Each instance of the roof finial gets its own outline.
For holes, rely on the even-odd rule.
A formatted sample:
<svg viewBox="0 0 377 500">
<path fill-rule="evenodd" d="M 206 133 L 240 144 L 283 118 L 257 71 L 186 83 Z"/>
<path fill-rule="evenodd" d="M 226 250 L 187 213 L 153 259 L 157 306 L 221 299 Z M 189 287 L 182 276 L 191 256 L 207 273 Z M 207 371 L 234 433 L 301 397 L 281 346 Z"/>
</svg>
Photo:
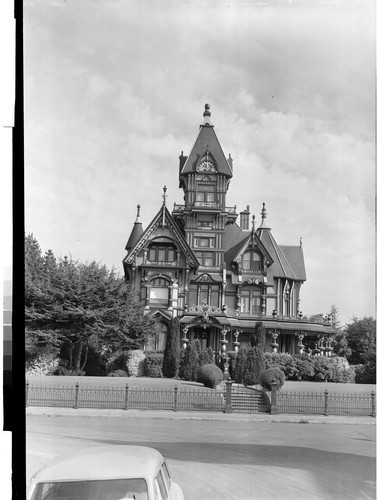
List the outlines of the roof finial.
<svg viewBox="0 0 377 500">
<path fill-rule="evenodd" d="M 209 111 L 210 109 L 210 104 L 205 104 L 205 110 L 203 114 L 203 118 L 204 117 L 208 116 L 209 117 L 211 116 L 211 112 Z"/>
<path fill-rule="evenodd" d="M 265 202 L 263 202 L 262 207 L 261 216 L 262 214 L 262 219 L 265 219 L 267 216 L 267 214 L 265 206 Z"/>
<path fill-rule="evenodd" d="M 211 117 L 210 106 L 209 104 L 205 104 L 205 109 L 203 114 L 204 120 L 200 127 L 206 126 L 210 126 L 213 127 L 213 125 L 210 118 Z"/>
<path fill-rule="evenodd" d="M 255 216 L 253 213 L 252 218 L 252 230 L 254 233 L 255 229 Z"/>
<path fill-rule="evenodd" d="M 162 194 L 163 202 L 163 206 L 166 206 L 166 200 L 167 196 L 166 193 L 167 189 L 166 185 L 164 185 L 163 190 L 163 196 Z"/>
<path fill-rule="evenodd" d="M 135 223 L 140 222 L 140 210 L 141 206 L 139 203 L 137 206 L 137 215 Z"/>
<path fill-rule="evenodd" d="M 302 248 L 302 237 L 300 237 L 300 248 Z"/>
<path fill-rule="evenodd" d="M 166 201 L 167 196 L 166 193 L 167 189 L 166 185 L 164 185 L 163 190 L 163 196 L 162 194 L 163 202 L 162 219 L 162 227 L 165 227 L 165 219 Z"/>
<path fill-rule="evenodd" d="M 267 212 L 265 207 L 265 203 L 263 202 L 262 206 L 262 210 L 261 213 L 262 219 L 261 223 L 260 228 L 267 228 L 267 225 L 265 221 L 267 217 Z"/>
</svg>

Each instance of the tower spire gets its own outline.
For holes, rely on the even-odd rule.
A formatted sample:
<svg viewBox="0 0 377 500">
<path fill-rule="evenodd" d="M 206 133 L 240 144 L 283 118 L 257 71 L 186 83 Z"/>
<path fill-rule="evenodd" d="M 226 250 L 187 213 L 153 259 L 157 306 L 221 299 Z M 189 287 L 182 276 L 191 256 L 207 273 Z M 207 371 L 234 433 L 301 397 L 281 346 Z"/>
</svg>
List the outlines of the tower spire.
<svg viewBox="0 0 377 500">
<path fill-rule="evenodd" d="M 137 206 L 137 214 L 135 222 L 127 243 L 125 249 L 127 250 L 131 250 L 134 246 L 143 232 L 142 224 L 140 214 L 140 209 L 141 207 L 139 203 Z"/>
</svg>

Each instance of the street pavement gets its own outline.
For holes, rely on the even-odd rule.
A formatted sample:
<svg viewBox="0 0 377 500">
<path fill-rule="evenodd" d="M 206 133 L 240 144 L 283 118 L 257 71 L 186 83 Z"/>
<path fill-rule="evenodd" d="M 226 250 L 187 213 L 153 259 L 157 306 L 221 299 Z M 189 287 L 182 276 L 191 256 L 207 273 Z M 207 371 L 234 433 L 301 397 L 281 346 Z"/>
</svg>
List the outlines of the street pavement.
<svg viewBox="0 0 377 500">
<path fill-rule="evenodd" d="M 81 408 L 77 409 L 72 408 L 54 407 L 27 407 L 26 411 L 26 415 L 39 415 L 62 416 L 116 418 L 156 419 L 175 420 L 221 421 L 236 422 L 247 422 L 286 423 L 311 424 L 323 424 L 376 425 L 376 419 L 368 416 L 338 416 L 332 415 L 326 416 L 322 415 L 290 414 L 280 414 L 276 415 L 264 414 L 223 413 L 219 412 L 181 412 L 150 410 L 122 410 L 100 409 Z"/>
<path fill-rule="evenodd" d="M 251 414 L 191 413 L 164 411 L 114 410 L 29 407 L 27 411 L 27 480 L 38 469 L 53 458 L 85 447 L 126 444 L 150 446 L 156 448 L 167 458 L 173 477 L 181 486 L 185 494 L 185 500 L 199 500 L 203 498 L 214 500 L 268 500 L 272 499 L 287 500 L 375 500 L 375 419 L 366 417 L 351 417 Z"/>
</svg>

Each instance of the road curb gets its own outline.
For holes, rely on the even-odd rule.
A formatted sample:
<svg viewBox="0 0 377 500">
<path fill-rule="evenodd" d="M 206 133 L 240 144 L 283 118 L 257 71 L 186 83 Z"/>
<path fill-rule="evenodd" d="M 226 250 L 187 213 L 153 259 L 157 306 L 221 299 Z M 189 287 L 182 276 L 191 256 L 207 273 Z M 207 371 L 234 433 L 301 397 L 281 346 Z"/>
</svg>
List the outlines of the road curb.
<svg viewBox="0 0 377 500">
<path fill-rule="evenodd" d="M 376 419 L 372 417 L 305 415 L 300 415 L 280 414 L 276 415 L 262 414 L 218 413 L 198 413 L 196 414 L 185 412 L 155 411 L 151 410 L 115 410 L 60 408 L 31 407 L 26 408 L 26 416 L 30 416 L 34 415 L 56 417 L 64 417 L 68 416 L 78 418 L 117 418 L 130 419 L 134 418 L 141 419 L 185 420 L 196 421 L 222 421 L 245 422 L 282 423 L 311 424 L 376 425 Z"/>
</svg>

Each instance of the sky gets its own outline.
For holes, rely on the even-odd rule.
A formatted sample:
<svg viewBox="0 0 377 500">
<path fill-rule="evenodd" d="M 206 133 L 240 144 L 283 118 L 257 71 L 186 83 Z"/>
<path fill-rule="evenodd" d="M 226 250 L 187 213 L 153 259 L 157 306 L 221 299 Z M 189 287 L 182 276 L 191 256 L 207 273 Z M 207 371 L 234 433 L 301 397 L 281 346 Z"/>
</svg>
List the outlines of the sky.
<svg viewBox="0 0 377 500">
<path fill-rule="evenodd" d="M 183 203 L 183 193 L 178 186 L 178 156 L 189 153 L 198 134 L 205 103 L 211 104 L 211 119 L 226 156 L 233 155 L 234 175 L 227 194 L 227 204 L 242 212 L 248 204 L 259 226 L 262 205 L 265 201 L 272 234 L 280 245 L 298 245 L 302 237 L 307 277 L 301 292 L 301 309 L 305 315 L 327 313 L 334 304 L 343 324 L 375 313 L 374 250 L 375 150 L 375 18 L 374 1 L 257 1 L 105 0 L 24 0 L 25 232 L 34 234 L 44 252 L 51 248 L 57 257 L 68 255 L 80 261 L 96 260 L 122 273 L 122 260 L 126 254 L 124 248 L 136 217 L 136 205 L 140 204 L 144 229 L 162 204 L 163 185 L 167 186 L 167 206 L 171 212 L 175 203 Z"/>
</svg>

